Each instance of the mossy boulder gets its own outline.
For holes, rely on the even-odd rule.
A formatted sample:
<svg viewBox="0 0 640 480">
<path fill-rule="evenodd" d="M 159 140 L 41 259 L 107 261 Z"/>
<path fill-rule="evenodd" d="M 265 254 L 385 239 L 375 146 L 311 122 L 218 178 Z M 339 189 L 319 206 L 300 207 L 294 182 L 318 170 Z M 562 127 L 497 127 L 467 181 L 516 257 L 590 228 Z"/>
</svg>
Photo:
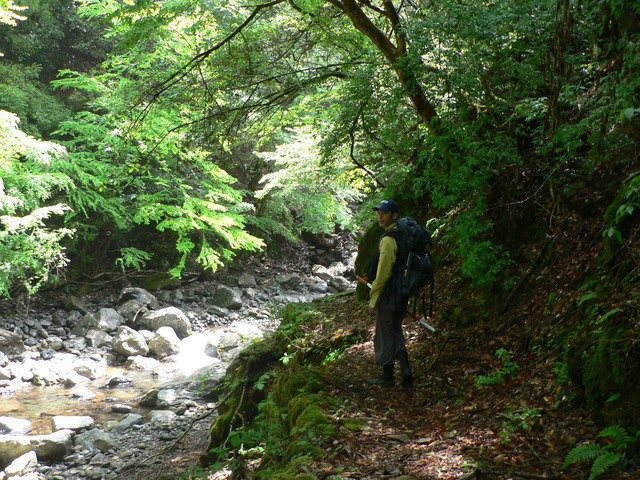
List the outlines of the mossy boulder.
<svg viewBox="0 0 640 480">
<path fill-rule="evenodd" d="M 361 419 L 348 417 L 344 417 L 341 422 L 345 429 L 350 430 L 348 431 L 358 432 L 372 430 L 372 428 L 366 421 Z"/>
<path fill-rule="evenodd" d="M 365 277 L 367 266 L 372 255 L 378 251 L 380 238 L 384 231 L 379 225 L 378 223 L 373 223 L 366 231 L 362 237 L 358 245 L 357 254 L 354 265 L 355 274 Z M 369 289 L 364 283 L 358 282 L 356 289 L 356 295 L 358 298 L 363 300 L 368 298 L 369 294 Z"/>
<path fill-rule="evenodd" d="M 290 364 L 288 368 L 280 372 L 273 382 L 271 398 L 276 403 L 280 405 L 286 405 L 293 398 L 302 393 L 314 393 L 318 391 L 322 388 L 322 383 L 310 373 L 308 369 L 297 364 Z"/>
<path fill-rule="evenodd" d="M 256 384 L 276 365 L 282 353 L 269 348 L 266 343 L 259 342 L 249 347 L 228 367 L 224 389 L 218 393 L 220 398 L 229 397 L 217 407 L 219 415 L 210 427 L 207 452 L 225 445 L 230 431 L 241 426 L 244 421 L 254 418 L 258 412 L 258 406 L 266 397 L 266 388 L 256 388 Z M 221 459 L 212 453 L 207 453 L 201 457 L 200 461 L 201 465 L 209 465 Z"/>
<path fill-rule="evenodd" d="M 604 423 L 640 427 L 640 411 L 637 407 L 640 403 L 640 384 L 637 380 L 640 376 L 640 348 L 637 343 L 624 341 L 617 339 L 604 338 L 599 341 L 596 346 L 586 351 L 583 355 L 582 379 L 585 390 L 585 397 L 588 405 L 600 413 Z"/>
</svg>

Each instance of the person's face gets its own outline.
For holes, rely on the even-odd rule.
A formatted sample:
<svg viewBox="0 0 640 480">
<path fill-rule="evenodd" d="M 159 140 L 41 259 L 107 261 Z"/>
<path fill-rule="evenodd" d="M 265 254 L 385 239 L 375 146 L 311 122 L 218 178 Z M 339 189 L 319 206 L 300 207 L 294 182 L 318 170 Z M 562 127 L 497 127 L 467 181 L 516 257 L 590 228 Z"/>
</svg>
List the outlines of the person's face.
<svg viewBox="0 0 640 480">
<path fill-rule="evenodd" d="M 394 221 L 397 217 L 398 214 L 394 212 L 382 210 L 377 210 L 377 216 L 378 222 L 381 227 L 386 230 Z"/>
</svg>

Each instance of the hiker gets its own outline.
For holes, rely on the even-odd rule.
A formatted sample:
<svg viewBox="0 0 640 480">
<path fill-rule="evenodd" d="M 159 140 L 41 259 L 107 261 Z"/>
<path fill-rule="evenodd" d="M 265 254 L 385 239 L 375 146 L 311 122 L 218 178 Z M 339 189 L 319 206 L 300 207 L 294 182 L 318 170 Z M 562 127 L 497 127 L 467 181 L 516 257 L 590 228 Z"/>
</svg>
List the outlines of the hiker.
<svg viewBox="0 0 640 480">
<path fill-rule="evenodd" d="M 403 299 L 397 292 L 397 283 L 399 279 L 398 270 L 394 268 L 398 252 L 398 244 L 393 235 L 396 228 L 399 212 L 399 204 L 392 199 L 384 199 L 373 209 L 377 214 L 378 223 L 385 231 L 379 242 L 379 258 L 375 278 L 371 285 L 369 311 L 375 313 L 376 321 L 374 340 L 375 360 L 377 364 L 383 368 L 382 376 L 367 379 L 366 383 L 388 387 L 394 386 L 394 368 L 395 360 L 399 359 L 402 372 L 401 386 L 411 386 L 413 380 L 406 348 L 405 338 L 402 329 L 402 324 L 407 303 L 407 299 Z"/>
</svg>

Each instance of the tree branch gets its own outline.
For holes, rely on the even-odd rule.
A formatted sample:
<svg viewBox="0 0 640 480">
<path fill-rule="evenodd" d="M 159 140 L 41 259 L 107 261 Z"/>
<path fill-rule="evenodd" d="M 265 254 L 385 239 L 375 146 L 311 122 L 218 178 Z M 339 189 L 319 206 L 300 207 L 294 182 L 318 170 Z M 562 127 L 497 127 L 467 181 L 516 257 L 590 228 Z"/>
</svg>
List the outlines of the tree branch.
<svg viewBox="0 0 640 480">
<path fill-rule="evenodd" d="M 391 20 L 398 42 L 398 46 L 394 45 L 390 40 L 371 20 L 362 10 L 355 0 L 341 0 L 345 12 L 355 27 L 369 38 L 385 57 L 394 69 L 400 81 L 412 103 L 420 121 L 428 123 L 437 116 L 435 109 L 426 96 L 411 66 L 406 62 L 406 38 L 402 31 L 398 15 L 390 0 L 384 0 L 386 16 Z"/>
<path fill-rule="evenodd" d="M 273 1 L 257 5 L 248 17 L 241 24 L 222 40 L 210 48 L 196 55 L 184 65 L 163 81 L 150 88 L 140 99 L 137 103 L 137 106 L 146 101 L 147 105 L 136 119 L 134 123 L 141 121 L 147 114 L 150 107 L 158 97 L 170 88 L 181 81 L 189 71 L 198 66 L 208 57 L 213 53 L 227 44 L 235 37 L 239 34 L 251 23 L 261 10 L 272 7 L 287 0 L 273 0 Z"/>
</svg>

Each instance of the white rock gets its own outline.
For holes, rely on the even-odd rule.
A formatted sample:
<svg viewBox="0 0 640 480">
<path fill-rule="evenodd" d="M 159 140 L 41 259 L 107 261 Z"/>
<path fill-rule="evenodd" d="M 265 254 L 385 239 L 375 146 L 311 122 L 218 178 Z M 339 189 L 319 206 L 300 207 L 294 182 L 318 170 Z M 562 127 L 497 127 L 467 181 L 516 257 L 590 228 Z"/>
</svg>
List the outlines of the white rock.
<svg viewBox="0 0 640 480">
<path fill-rule="evenodd" d="M 24 434 L 28 432 L 31 428 L 32 423 L 29 420 L 6 416 L 0 416 L 0 434 Z"/>
<path fill-rule="evenodd" d="M 58 415 L 52 417 L 51 422 L 52 426 L 52 430 L 56 431 L 65 429 L 77 431 L 92 427 L 96 424 L 93 418 L 89 416 L 72 416 Z"/>
<path fill-rule="evenodd" d="M 35 468 L 38 464 L 38 460 L 36 452 L 32 450 L 20 456 L 11 462 L 4 470 L 5 478 L 8 480 L 17 476 L 22 476 Z"/>
</svg>

